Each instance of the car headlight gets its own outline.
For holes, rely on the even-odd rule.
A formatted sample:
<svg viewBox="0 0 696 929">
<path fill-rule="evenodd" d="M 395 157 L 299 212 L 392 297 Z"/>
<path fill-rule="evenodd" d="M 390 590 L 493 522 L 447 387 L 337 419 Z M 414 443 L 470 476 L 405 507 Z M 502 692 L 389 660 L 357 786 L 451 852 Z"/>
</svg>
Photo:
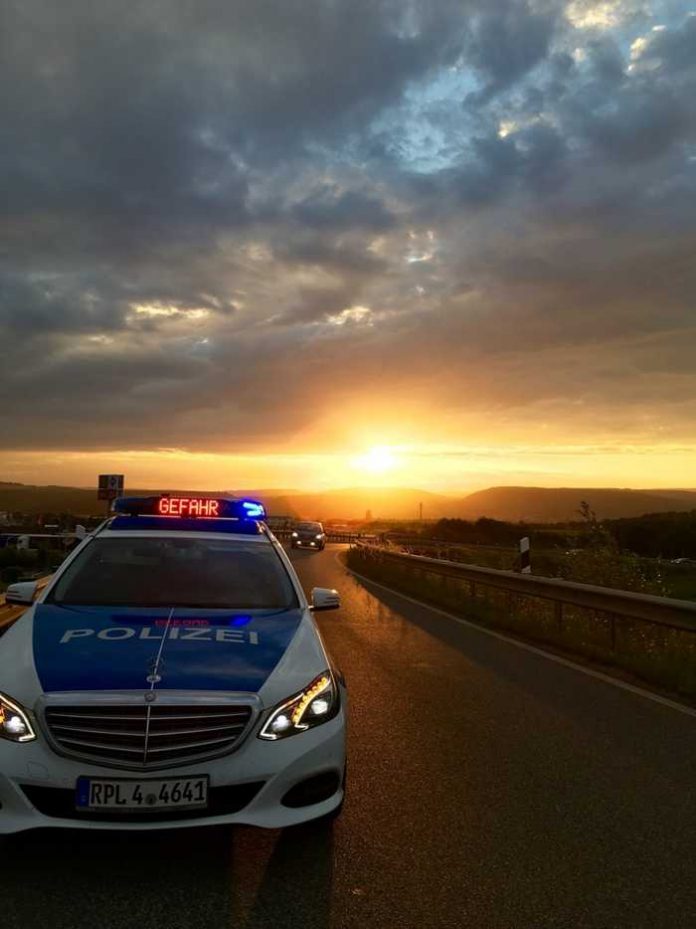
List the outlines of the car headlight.
<svg viewBox="0 0 696 929">
<path fill-rule="evenodd" d="M 321 540 L 323 538 L 322 534 L 318 534 L 314 537 L 318 540 Z"/>
<path fill-rule="evenodd" d="M 15 742 L 27 742 L 35 739 L 36 735 L 30 722 L 27 713 L 17 704 L 4 695 L 0 693 L 0 737 Z"/>
<path fill-rule="evenodd" d="M 339 695 L 337 686 L 330 671 L 326 671 L 320 675 L 301 692 L 278 706 L 274 709 L 261 730 L 258 737 L 267 740 L 276 740 L 299 733 L 328 721 L 337 714 L 339 707 Z"/>
<path fill-rule="evenodd" d="M 295 538 L 299 537 L 298 536 L 298 532 L 294 531 L 292 533 L 292 537 Z"/>
</svg>

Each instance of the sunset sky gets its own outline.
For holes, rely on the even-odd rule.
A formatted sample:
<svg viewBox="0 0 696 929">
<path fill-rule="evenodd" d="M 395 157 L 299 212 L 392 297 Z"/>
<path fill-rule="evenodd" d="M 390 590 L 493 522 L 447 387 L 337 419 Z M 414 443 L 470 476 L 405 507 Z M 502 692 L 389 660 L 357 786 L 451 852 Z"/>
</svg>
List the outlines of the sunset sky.
<svg viewBox="0 0 696 929">
<path fill-rule="evenodd" d="M 124 471 L 130 486 L 319 488 L 387 484 L 460 492 L 497 484 L 696 488 L 696 11 L 692 2 L 509 0 L 81 0 L 5 0 L 0 49 L 0 480 L 91 485 L 100 471 Z"/>
</svg>

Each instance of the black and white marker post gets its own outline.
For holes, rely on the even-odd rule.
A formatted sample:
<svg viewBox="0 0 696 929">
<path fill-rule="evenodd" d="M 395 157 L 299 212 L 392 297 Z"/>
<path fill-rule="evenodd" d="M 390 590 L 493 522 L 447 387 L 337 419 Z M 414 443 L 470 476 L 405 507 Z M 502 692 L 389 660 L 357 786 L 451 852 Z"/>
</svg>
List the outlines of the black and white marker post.
<svg viewBox="0 0 696 929">
<path fill-rule="evenodd" d="M 520 541 L 519 545 L 520 557 L 520 572 L 524 574 L 531 574 L 530 540 L 529 537 L 523 537 Z"/>
</svg>

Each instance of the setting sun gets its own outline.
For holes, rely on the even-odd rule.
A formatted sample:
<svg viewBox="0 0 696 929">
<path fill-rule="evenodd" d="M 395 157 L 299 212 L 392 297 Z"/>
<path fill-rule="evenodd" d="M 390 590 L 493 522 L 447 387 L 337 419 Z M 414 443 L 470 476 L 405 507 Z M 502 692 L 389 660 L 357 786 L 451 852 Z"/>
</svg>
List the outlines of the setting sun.
<svg viewBox="0 0 696 929">
<path fill-rule="evenodd" d="M 357 469 L 373 474 L 382 474 L 393 469 L 396 464 L 396 460 L 390 449 L 384 446 L 377 446 L 372 448 L 366 453 L 355 460 L 354 464 Z"/>
</svg>

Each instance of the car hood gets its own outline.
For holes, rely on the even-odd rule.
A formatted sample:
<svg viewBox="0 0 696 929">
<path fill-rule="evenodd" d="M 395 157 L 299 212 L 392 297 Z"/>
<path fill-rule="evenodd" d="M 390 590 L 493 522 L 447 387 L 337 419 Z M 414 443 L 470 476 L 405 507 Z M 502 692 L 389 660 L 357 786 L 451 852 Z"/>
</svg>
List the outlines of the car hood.
<svg viewBox="0 0 696 929">
<path fill-rule="evenodd" d="M 284 655 L 297 631 L 303 615 L 300 609 L 281 611 L 237 611 L 158 608 L 154 609 L 72 606 L 37 604 L 33 624 L 33 653 L 35 669 L 44 692 L 149 689 L 258 692 Z"/>
</svg>

